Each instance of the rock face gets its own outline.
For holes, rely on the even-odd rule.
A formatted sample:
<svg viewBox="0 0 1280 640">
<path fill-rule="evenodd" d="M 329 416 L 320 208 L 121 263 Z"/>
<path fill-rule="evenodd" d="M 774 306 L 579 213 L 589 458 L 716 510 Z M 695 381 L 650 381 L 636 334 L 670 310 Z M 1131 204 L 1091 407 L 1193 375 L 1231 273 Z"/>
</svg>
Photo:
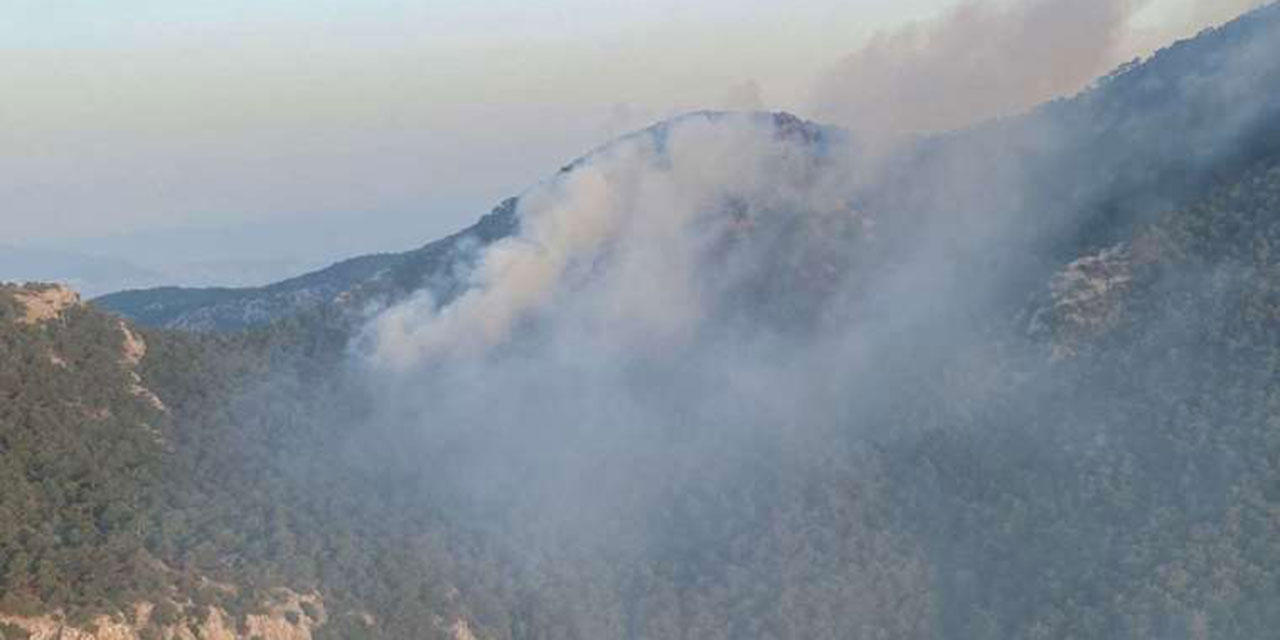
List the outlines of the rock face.
<svg viewBox="0 0 1280 640">
<path fill-rule="evenodd" d="M 459 619 L 452 625 L 451 630 L 454 640 L 478 640 L 476 635 L 472 630 L 469 623 L 463 619 Z"/>
<path fill-rule="evenodd" d="M 122 320 L 118 325 L 124 337 L 122 362 L 128 366 L 135 367 L 141 363 L 147 352 L 147 346 L 145 341 L 138 335 L 131 331 L 127 325 Z"/>
<path fill-rule="evenodd" d="M 145 340 L 139 335 L 133 332 L 122 319 L 118 324 L 123 337 L 121 363 L 129 369 L 130 383 L 130 392 L 145 401 L 158 411 L 168 413 L 168 408 L 158 396 L 143 384 L 142 378 L 135 370 L 141 363 L 147 352 L 147 346 Z"/>
<path fill-rule="evenodd" d="M 0 614 L 0 640 L 138 640 L 157 638 L 164 640 L 312 640 L 314 630 L 325 622 L 327 614 L 319 594 L 300 594 L 287 590 L 279 590 L 264 614 L 246 616 L 239 628 L 245 630 L 243 635 L 237 632 L 237 626 L 227 612 L 217 608 L 210 608 L 202 620 L 180 619 L 169 625 L 153 625 L 153 604 L 144 602 L 136 604 L 133 616 L 100 616 L 82 628 L 69 625 L 58 616 L 23 617 Z"/>
<path fill-rule="evenodd" d="M 291 591 L 280 591 L 274 603 L 269 606 L 267 614 L 247 616 L 246 624 L 249 638 L 259 637 L 265 640 L 311 640 L 313 629 L 323 624 L 326 620 L 326 614 L 323 602 L 318 594 L 298 594 Z"/>
<path fill-rule="evenodd" d="M 68 309 L 81 304 L 81 299 L 79 294 L 66 287 L 59 285 L 28 284 L 23 286 L 12 288 L 11 293 L 14 300 L 25 308 L 24 314 L 18 318 L 19 322 L 32 325 L 51 320 L 56 318 Z"/>
<path fill-rule="evenodd" d="M 1032 331 L 1049 333 L 1052 341 L 1052 356 L 1056 359 L 1067 358 L 1076 354 L 1083 343 L 1104 334 L 1119 323 L 1123 317 L 1125 299 L 1133 279 L 1133 259 L 1127 245 L 1117 245 L 1093 254 L 1082 257 L 1068 264 L 1054 276 L 1050 284 L 1051 300 L 1050 305 L 1039 310 L 1032 321 Z"/>
</svg>

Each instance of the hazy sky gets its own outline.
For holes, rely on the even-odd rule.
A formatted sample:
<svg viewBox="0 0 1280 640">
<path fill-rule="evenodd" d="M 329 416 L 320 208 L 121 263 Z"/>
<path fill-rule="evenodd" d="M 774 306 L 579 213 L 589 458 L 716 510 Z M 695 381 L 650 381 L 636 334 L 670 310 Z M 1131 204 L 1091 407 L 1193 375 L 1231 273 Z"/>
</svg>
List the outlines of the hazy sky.
<svg viewBox="0 0 1280 640">
<path fill-rule="evenodd" d="M 410 248 L 466 224 L 507 195 L 514 194 L 608 137 L 664 116 L 693 108 L 784 108 L 806 115 L 815 79 L 878 32 L 941 15 L 958 4 L 953 0 L 646 0 L 492 0 L 485 2 L 404 0 L 2 0 L 0 24 L 0 244 L 70 248 L 138 259 L 152 267 L 185 260 L 293 260 L 305 263 L 376 250 Z M 1129 26 L 1129 48 L 1134 53 L 1229 17 L 1257 3 L 1249 0 L 1150 0 Z"/>
</svg>

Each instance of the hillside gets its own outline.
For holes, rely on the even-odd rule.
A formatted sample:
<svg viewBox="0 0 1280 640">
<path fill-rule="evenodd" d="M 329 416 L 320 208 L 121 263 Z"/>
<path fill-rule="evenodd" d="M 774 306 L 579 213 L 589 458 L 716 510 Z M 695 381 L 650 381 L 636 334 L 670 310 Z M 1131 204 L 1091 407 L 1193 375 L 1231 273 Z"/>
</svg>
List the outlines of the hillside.
<svg viewBox="0 0 1280 640">
<path fill-rule="evenodd" d="M 156 546 L 183 518 L 175 512 L 175 496 L 194 490 L 174 454 L 184 437 L 173 431 L 173 410 L 150 387 L 144 373 L 151 358 L 147 336 L 121 321 L 81 303 L 74 292 L 52 285 L 0 286 L 0 389 L 5 390 L 0 412 L 0 471 L 5 489 L 0 495 L 0 636 L 8 638 L 77 637 L 71 630 L 95 628 L 109 637 L 179 637 L 189 627 L 209 638 L 237 626 L 263 638 L 295 638 L 323 617 L 318 599 L 281 590 L 271 600 L 184 570 Z M 292 620 L 284 620 L 288 610 L 297 610 Z M 194 609 L 217 604 L 217 610 Z"/>
<path fill-rule="evenodd" d="M 508 227 L 514 222 L 514 201 L 508 201 L 471 227 L 459 233 L 404 253 L 361 256 L 340 262 L 321 270 L 262 287 L 240 288 L 191 288 L 165 287 L 117 292 L 94 299 L 95 304 L 147 326 L 200 330 L 234 331 L 267 324 L 320 306 L 331 305 L 358 290 L 371 297 L 385 296 L 390 290 L 403 294 L 418 288 L 432 277 L 447 273 L 459 252 L 473 243 L 486 243 L 509 233 Z"/>
<path fill-rule="evenodd" d="M 552 638 L 572 635 L 556 621 L 607 628 L 610 609 L 580 610 L 584 577 L 614 575 L 600 599 L 643 592 L 631 623 L 665 638 L 671 627 L 699 635 L 750 619 L 770 626 L 739 631 L 747 636 L 843 637 L 856 630 L 839 624 L 826 636 L 804 624 L 785 632 L 784 620 L 834 621 L 858 606 L 860 624 L 911 637 L 933 637 L 939 628 L 960 629 L 958 637 L 981 637 L 984 629 L 1098 637 L 1208 629 L 1214 637 L 1253 637 L 1275 623 L 1280 543 L 1275 531 L 1273 370 L 1279 345 L 1274 288 L 1274 243 L 1280 239 L 1280 162 L 1269 162 L 1217 187 L 1196 205 L 1162 216 L 1122 244 L 1065 263 L 1022 317 L 1029 342 L 984 368 L 985 410 L 972 414 L 940 379 L 917 379 L 910 414 L 899 406 L 880 419 L 912 422 L 867 450 L 856 433 L 827 433 L 820 450 L 766 440 L 744 449 L 745 458 L 704 474 L 765 475 L 752 483 L 679 498 L 682 506 L 649 526 L 680 535 L 635 557 L 557 552 L 544 577 L 526 576 L 483 530 L 460 548 L 455 532 L 470 510 L 424 489 L 438 473 L 394 452 L 396 430 L 336 437 L 355 391 L 316 379 L 341 346 L 296 341 L 305 324 L 229 341 L 134 331 L 70 298 L 5 290 L 5 318 L 6 372 L 5 460 L 7 522 L 4 609 L 9 618 L 65 610 L 71 623 L 166 598 L 178 604 L 159 620 L 208 620 L 202 608 L 215 605 L 220 626 L 266 610 L 273 589 L 321 593 L 328 622 L 313 631 L 356 638 L 366 615 L 383 629 L 373 637 L 423 637 L 428 627 L 448 636 L 461 626 L 430 622 L 452 610 L 482 637 L 520 637 L 531 624 Z M 231 415 L 219 409 L 239 380 L 252 387 L 268 369 L 266 354 L 302 388 L 264 388 L 242 395 Z M 661 598 L 668 588 L 700 613 L 688 618 Z M 685 576 L 726 572 L 711 592 Z M 139 362 L 125 349 L 132 339 L 149 346 Z M 525 592 L 527 579 L 561 585 Z M 839 594 L 860 592 L 873 599 L 852 602 Z M 27 305 L 31 299 L 62 300 L 57 305 Z M 345 610 L 347 627 L 328 626 Z M 38 523 L 57 534 L 27 532 Z M 163 409 L 137 388 L 153 390 Z M 419 580 L 428 591 L 405 590 Z"/>
<path fill-rule="evenodd" d="M 965 131 L 907 141 L 884 156 L 866 157 L 846 133 L 781 114 L 691 114 L 600 147 L 458 234 L 404 254 L 365 257 L 261 289 L 128 291 L 88 303 L 51 284 L 0 287 L 0 638 L 80 634 L 89 638 L 416 638 L 522 640 L 642 638 L 1269 638 L 1280 619 L 1280 251 L 1280 54 L 1280 5 L 1272 5 L 1104 78 L 1082 95 Z"/>
<path fill-rule="evenodd" d="M 384 507 L 346 502 L 357 497 L 301 481 L 297 473 L 326 463 L 332 434 L 246 420 L 254 403 L 307 402 L 295 418 L 344 415 L 321 387 L 302 395 L 280 390 L 244 395 L 272 367 L 279 371 L 297 364 L 299 383 L 316 377 L 315 368 L 333 362 L 336 348 L 301 326 L 226 340 L 140 330 L 84 303 L 71 291 L 52 285 L 0 286 L 0 390 L 0 472 L 5 488 L 0 500 L 0 632 L 6 638 L 46 637 L 183 638 L 256 637 L 275 640 L 358 636 L 374 619 L 394 629 L 394 598 L 381 601 L 388 609 L 355 607 L 351 595 L 374 587 L 363 574 L 375 563 L 410 552 L 412 547 L 388 547 L 384 536 L 360 531 L 360 513 Z M 406 580 L 444 590 L 440 575 L 424 566 L 425 558 L 395 560 L 405 573 L 383 572 L 377 580 Z M 441 605 L 409 613 L 420 638 L 450 606 Z M 317 339 L 306 344 L 287 331 L 312 333 Z M 383 511 L 376 516 L 391 526 L 395 520 Z"/>
</svg>

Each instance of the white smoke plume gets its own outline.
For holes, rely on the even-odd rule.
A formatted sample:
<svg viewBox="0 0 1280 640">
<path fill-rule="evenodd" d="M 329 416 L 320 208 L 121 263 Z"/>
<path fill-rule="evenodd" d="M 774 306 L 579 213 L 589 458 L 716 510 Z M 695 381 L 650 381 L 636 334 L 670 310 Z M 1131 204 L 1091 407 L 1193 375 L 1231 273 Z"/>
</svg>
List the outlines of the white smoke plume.
<svg viewBox="0 0 1280 640">
<path fill-rule="evenodd" d="M 850 624 L 889 630 L 884 637 L 928 637 L 909 625 L 928 618 L 932 564 L 911 534 L 877 538 L 859 504 L 832 507 L 842 543 L 876 552 L 832 560 L 825 531 L 783 527 L 774 549 L 769 528 L 731 539 L 717 513 L 687 513 L 730 502 L 737 523 L 772 523 L 817 486 L 833 486 L 814 461 L 839 459 L 834 468 L 858 470 L 861 448 L 931 426 L 972 423 L 979 430 L 989 410 L 1039 430 L 1037 401 L 1058 375 L 1023 321 L 1055 272 L 1093 243 L 1125 241 L 1128 217 L 1173 206 L 1181 188 L 1205 177 L 1199 161 L 1223 162 L 1280 106 L 1247 90 L 1276 76 L 1275 39 L 1238 32 L 1239 41 L 1205 66 L 1187 69 L 1177 51 L 1108 92 L 1106 82 L 1092 95 L 989 127 L 913 141 L 870 157 L 859 137 L 778 114 L 695 114 L 656 126 L 600 148 L 519 197 L 515 234 L 470 252 L 459 295 L 420 293 L 377 314 L 365 327 L 357 355 L 378 409 L 371 432 L 393 460 L 424 471 L 414 478 L 451 521 L 510 552 L 538 589 L 566 589 L 577 604 L 608 588 L 634 612 L 584 606 L 563 614 L 579 638 L 624 637 L 627 620 L 646 620 L 644 583 L 654 561 L 677 565 L 698 556 L 714 570 L 696 580 L 708 592 L 778 574 L 778 564 L 804 570 L 765 601 L 805 600 L 802 584 L 851 581 L 829 608 L 804 617 L 793 637 L 860 637 Z M 1131 6 L 1090 0 L 1078 6 L 1044 0 L 1022 9 L 978 10 L 953 20 L 977 30 L 965 38 L 1003 37 L 1013 57 L 1029 35 L 1003 24 L 1063 19 L 1080 28 L 1112 26 Z M 786 554 L 797 530 L 813 536 L 815 553 L 804 557 Z M 713 600 L 688 604 L 692 613 L 719 605 Z M 906 567 L 894 577 L 873 572 L 882 566 Z M 971 87 L 958 80 L 940 90 L 964 93 Z M 974 98 L 970 115 L 994 104 Z M 631 637 L 681 637 L 658 630 Z"/>
<path fill-rule="evenodd" d="M 615 464 L 614 473 L 644 457 L 636 452 L 661 443 L 652 430 L 700 428 L 719 435 L 802 425 L 818 430 L 897 395 L 889 370 L 910 377 L 981 344 L 964 325 L 966 314 L 1018 313 L 1028 291 L 1047 282 L 1057 256 L 1037 243 L 1049 237 L 1057 242 L 1103 224 L 1122 234 L 1126 221 L 1170 206 L 1206 160 L 1227 152 L 1264 117 L 1271 102 L 1247 91 L 1274 73 L 1273 39 L 1252 36 L 1198 73 L 1195 83 L 1166 83 L 1160 76 L 1180 68 L 1179 54 L 1165 56 L 1130 93 L 1100 91 L 1071 104 L 987 129 L 931 138 L 870 159 L 857 137 L 775 114 L 694 114 L 630 135 L 597 150 L 519 197 L 515 234 L 473 251 L 458 297 L 437 299 L 425 291 L 378 314 L 365 328 L 360 345 L 374 385 L 385 390 L 398 420 L 421 425 L 431 434 L 515 446 L 567 455 L 582 429 L 593 434 L 592 445 L 627 453 L 616 457 L 576 449 L 574 464 L 528 466 L 532 474 L 572 473 L 581 464 Z M 969 34 L 955 42 L 984 43 L 984 32 L 999 41 L 967 64 L 999 51 L 1013 59 L 1041 25 L 1060 18 L 1081 31 L 1113 33 L 1134 5 L 1094 0 L 1078 5 L 1039 0 L 1019 8 L 995 11 L 968 5 L 948 21 Z M 500 456 L 487 456 L 494 477 L 509 473 Z M 1117 202 L 1114 195 L 1141 191 L 1144 198 Z M 958 81 L 940 88 L 964 94 L 968 86 Z M 918 59 L 933 64 L 943 56 L 940 49 Z"/>
<path fill-rule="evenodd" d="M 824 74 L 814 92 L 813 112 L 819 119 L 843 124 L 867 133 L 938 131 L 963 127 L 989 118 L 1015 114 L 1043 101 L 1075 92 L 1119 62 L 1130 19 L 1148 0 L 1020 0 L 1010 3 L 968 0 L 937 18 L 879 34 Z"/>
<path fill-rule="evenodd" d="M 714 303 L 735 280 L 731 272 L 710 279 L 702 276 L 709 253 L 735 234 L 745 236 L 757 225 L 779 224 L 785 216 L 857 219 L 848 201 L 851 178 L 842 173 L 845 150 L 831 141 L 814 140 L 805 126 L 779 127 L 771 115 L 698 114 L 625 138 L 595 152 L 572 168 L 521 197 L 519 234 L 486 248 L 471 276 L 468 292 L 436 311 L 434 301 L 424 297 L 388 310 L 374 327 L 377 359 L 403 369 L 424 360 L 453 356 L 475 357 L 506 342 L 520 323 L 554 315 L 559 323 L 571 322 L 577 337 L 664 343 L 693 335 L 712 312 Z M 722 269 L 732 271 L 733 260 L 723 260 Z"/>
<path fill-rule="evenodd" d="M 1267 4 L 1269 0 L 1200 0 L 1193 3 L 1191 19 L 1191 24 L 1203 27 L 1219 24 Z"/>
<path fill-rule="evenodd" d="M 721 107 L 728 110 L 745 111 L 759 111 L 764 109 L 764 102 L 762 88 L 756 80 L 748 80 L 732 86 L 725 91 L 720 101 Z"/>
<path fill-rule="evenodd" d="M 598 150 L 520 197 L 516 234 L 478 251 L 463 294 L 449 301 L 422 295 L 384 311 L 366 327 L 364 361 L 388 411 L 383 420 L 436 443 L 431 450 L 464 452 L 421 462 L 473 508 L 513 503 L 535 512 L 516 527 L 479 515 L 480 526 L 503 537 L 547 536 L 548 545 L 517 539 L 515 547 L 544 550 L 562 545 L 565 535 L 603 546 L 640 534 L 645 513 L 678 486 L 711 481 L 731 467 L 742 442 L 832 426 L 862 367 L 870 328 L 857 320 L 845 284 L 860 247 L 874 248 L 874 225 L 856 203 L 856 151 L 845 134 L 774 114 L 693 114 L 629 136 Z"/>
</svg>

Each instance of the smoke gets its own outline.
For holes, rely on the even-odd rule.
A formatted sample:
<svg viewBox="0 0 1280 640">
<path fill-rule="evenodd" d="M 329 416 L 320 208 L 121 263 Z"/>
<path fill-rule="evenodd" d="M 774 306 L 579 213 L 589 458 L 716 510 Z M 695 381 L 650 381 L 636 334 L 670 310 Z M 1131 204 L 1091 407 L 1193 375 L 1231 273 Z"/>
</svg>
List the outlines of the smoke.
<svg viewBox="0 0 1280 640">
<path fill-rule="evenodd" d="M 996 422 L 1025 440 L 1024 424 L 1087 448 L 1076 415 L 1095 406 L 1079 397 L 1060 415 L 1041 416 L 1039 401 L 1061 393 L 1063 378 L 1024 322 L 1058 271 L 1081 254 L 1131 239 L 1135 219 L 1184 204 L 1213 173 L 1262 151 L 1246 144 L 1280 109 L 1273 99 L 1248 90 L 1277 79 L 1274 31 L 1245 25 L 1222 35 L 1215 55 L 1198 58 L 1176 50 L 1075 100 L 983 128 L 906 142 L 871 155 L 856 135 L 778 114 L 692 114 L 608 143 L 520 196 L 514 235 L 465 250 L 457 296 L 423 291 L 374 315 L 357 342 L 357 362 L 380 409 L 374 421 L 397 456 L 412 456 L 432 497 L 445 496 L 449 518 L 511 552 L 515 572 L 544 592 L 571 591 L 561 602 L 608 602 L 609 607 L 560 610 L 578 637 L 702 637 L 694 627 L 703 613 L 724 637 L 761 637 L 726 625 L 758 616 L 797 623 L 775 637 L 863 637 L 873 627 L 888 637 L 921 637 L 938 588 L 962 600 L 972 585 L 936 586 L 933 561 L 984 571 L 992 568 L 950 550 L 947 530 L 935 536 L 932 561 L 921 538 L 876 520 L 880 478 L 868 450 L 929 428 L 983 432 Z M 858 111 L 869 127 L 939 126 L 1084 81 L 1115 41 L 1133 6 L 1110 2 L 1044 2 L 998 10 L 969 5 L 906 40 L 884 39 L 859 56 L 906 56 L 898 71 L 925 75 L 889 92 L 903 113 Z M 1034 83 L 1035 55 L 1079 57 L 1079 63 Z M 999 53 L 1005 68 L 987 96 L 970 83 Z M 681 586 L 690 602 L 676 606 L 653 584 Z M 663 629 L 649 611 L 685 616 L 678 630 Z M 1040 33 L 1057 19 L 1065 39 L 1046 45 Z M 722 592 L 762 594 L 745 603 L 716 600 Z M 954 92 L 956 110 L 930 105 Z"/>
<path fill-rule="evenodd" d="M 764 106 L 761 87 L 756 80 L 748 80 L 732 86 L 726 90 L 720 101 L 721 107 L 728 110 L 745 111 L 758 111 L 763 110 Z"/>
<path fill-rule="evenodd" d="M 1050 99 L 1073 93 L 1115 64 L 1126 35 L 1129 20 L 1148 0 L 1029 0 L 1006 4 L 970 0 L 933 19 L 880 34 L 825 73 L 815 89 L 812 110 L 818 118 L 854 127 L 863 132 L 941 131 L 963 127 L 989 118 L 1013 114 Z"/>
<path fill-rule="evenodd" d="M 1215 25 L 1236 17 L 1267 4 L 1268 0 L 1200 0 L 1193 3 L 1192 16 L 1191 20 L 1192 24 L 1202 26 Z"/>
<path fill-rule="evenodd" d="M 624 564 L 641 550 L 668 542 L 670 532 L 657 525 L 673 497 L 695 486 L 714 487 L 760 463 L 775 469 L 785 441 L 806 447 L 820 440 L 807 434 L 834 427 L 869 360 L 870 319 L 863 324 L 848 292 L 851 269 L 864 244 L 874 251 L 874 226 L 856 203 L 858 152 L 845 133 L 772 114 L 693 114 L 617 140 L 520 196 L 518 233 L 474 252 L 464 294 L 448 301 L 423 293 L 376 316 L 363 333 L 363 364 L 381 397 L 388 430 L 407 429 L 434 443 L 420 465 L 431 470 L 429 485 L 462 499 L 454 516 L 530 556 L 529 566 L 579 567 L 586 550 L 596 549 Z"/>
<path fill-rule="evenodd" d="M 648 343 L 678 344 L 699 333 L 746 277 L 742 270 L 767 268 L 742 253 L 759 249 L 757 234 L 771 234 L 791 223 L 847 225 L 862 224 L 850 203 L 850 180 L 841 165 L 851 153 L 833 135 L 792 120 L 780 124 L 772 116 L 698 114 L 661 125 L 611 144 L 520 198 L 520 233 L 488 247 L 470 273 L 467 292 L 441 309 L 428 294 L 384 312 L 371 331 L 377 362 L 402 369 L 443 358 L 477 358 L 508 342 L 522 323 L 550 328 L 553 343 L 571 334 L 578 339 L 633 345 Z"/>
</svg>

